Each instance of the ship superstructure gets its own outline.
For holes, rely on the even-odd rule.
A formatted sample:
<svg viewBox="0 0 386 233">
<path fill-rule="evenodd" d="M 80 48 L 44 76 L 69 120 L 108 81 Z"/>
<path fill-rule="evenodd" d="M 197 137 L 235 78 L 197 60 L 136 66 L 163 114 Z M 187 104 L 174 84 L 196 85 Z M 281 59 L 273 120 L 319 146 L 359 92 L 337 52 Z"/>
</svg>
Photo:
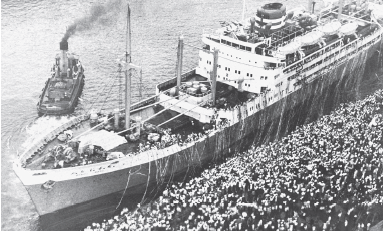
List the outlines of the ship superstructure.
<svg viewBox="0 0 386 233">
<path fill-rule="evenodd" d="M 324 98 L 325 91 L 334 83 L 363 74 L 363 66 L 357 62 L 361 59 L 365 61 L 371 57 L 382 40 L 383 30 L 372 9 L 382 6 L 372 3 L 358 1 L 337 5 L 332 4 L 317 14 L 313 14 L 311 1 L 308 11 L 300 8 L 288 12 L 281 3 L 268 4 L 258 9 L 257 14 L 245 24 L 237 22 L 224 23 L 224 27 L 212 32 L 205 31 L 202 39 L 204 46 L 199 52 L 199 60 L 197 68 L 182 75 L 183 36 L 179 38 L 177 76 L 157 85 L 157 94 L 130 106 L 124 111 L 119 109 L 110 115 L 95 114 L 80 116 L 59 127 L 43 137 L 28 148 L 15 163 L 14 169 L 28 191 L 39 213 L 45 214 L 104 196 L 115 194 L 121 195 L 136 192 L 146 192 L 150 184 L 162 184 L 176 174 L 189 172 L 196 167 L 234 152 L 259 141 L 268 128 L 275 128 L 275 124 L 282 121 L 284 113 L 300 107 L 307 102 L 310 95 L 314 98 Z M 128 72 L 135 67 L 129 58 L 126 63 L 122 63 L 122 69 Z M 318 96 L 310 91 L 320 89 Z M 58 134 L 64 142 L 58 141 Z M 147 189 L 137 189 L 141 186 Z"/>
<path fill-rule="evenodd" d="M 254 102 L 247 113 L 249 115 L 262 108 L 272 104 L 301 88 L 301 86 L 311 82 L 317 77 L 329 71 L 355 56 L 359 52 L 380 41 L 382 34 L 382 28 L 377 21 L 377 16 L 372 12 L 376 4 L 360 1 L 353 2 L 344 6 L 334 2 L 317 14 L 313 14 L 313 5 L 311 0 L 308 11 L 303 8 L 298 8 L 287 12 L 285 6 L 280 3 L 272 3 L 264 5 L 257 10 L 256 16 L 250 18 L 249 22 L 243 24 L 237 21 L 225 22 L 225 26 L 216 30 L 204 30 L 202 40 L 205 45 L 199 53 L 199 62 L 195 73 L 205 78 L 234 88 Z M 177 107 L 172 107 L 173 110 L 186 114 L 203 123 L 208 123 L 216 112 L 199 106 L 189 112 L 189 108 L 195 107 L 185 103 L 198 103 L 213 101 L 215 97 L 208 95 L 191 94 L 187 101 L 179 102 Z M 170 106 L 178 101 L 165 103 L 164 106 Z M 217 58 L 213 55 L 216 49 L 219 50 Z"/>
<path fill-rule="evenodd" d="M 279 3 L 272 3 L 258 9 L 256 16 L 251 18 L 251 24 L 244 26 L 236 22 L 232 22 L 227 26 L 210 33 L 204 33 L 202 39 L 206 46 L 204 50 L 200 51 L 200 60 L 196 72 L 209 79 L 213 61 L 212 51 L 216 48 L 220 50 L 218 61 L 218 65 L 216 81 L 232 86 L 241 92 L 246 91 L 256 95 L 264 94 L 269 95 L 265 104 L 273 103 L 300 88 L 300 84 L 310 82 L 319 75 L 353 56 L 358 52 L 381 40 L 382 30 L 374 16 L 370 13 L 371 3 L 366 9 L 353 4 L 349 4 L 345 6 L 331 6 L 318 14 L 314 15 L 301 9 L 297 9 L 287 13 L 285 7 Z M 354 4 L 363 4 L 360 1 Z"/>
</svg>

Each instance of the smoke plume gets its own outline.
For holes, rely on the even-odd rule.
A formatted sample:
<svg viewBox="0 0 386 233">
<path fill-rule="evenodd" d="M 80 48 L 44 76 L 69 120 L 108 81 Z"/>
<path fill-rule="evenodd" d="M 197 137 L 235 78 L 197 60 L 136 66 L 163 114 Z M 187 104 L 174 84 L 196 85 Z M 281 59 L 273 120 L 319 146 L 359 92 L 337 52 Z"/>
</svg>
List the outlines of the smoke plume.
<svg viewBox="0 0 386 233">
<path fill-rule="evenodd" d="M 62 41 L 66 41 L 73 35 L 77 32 L 83 31 L 86 30 L 91 29 L 94 24 L 98 22 L 98 18 L 99 20 L 102 16 L 109 15 L 113 16 L 118 14 L 112 14 L 115 12 L 119 11 L 121 8 L 123 0 L 111 0 L 104 4 L 96 4 L 91 7 L 89 15 L 83 17 L 78 19 L 72 24 L 68 26 L 65 34 L 62 39 Z"/>
</svg>

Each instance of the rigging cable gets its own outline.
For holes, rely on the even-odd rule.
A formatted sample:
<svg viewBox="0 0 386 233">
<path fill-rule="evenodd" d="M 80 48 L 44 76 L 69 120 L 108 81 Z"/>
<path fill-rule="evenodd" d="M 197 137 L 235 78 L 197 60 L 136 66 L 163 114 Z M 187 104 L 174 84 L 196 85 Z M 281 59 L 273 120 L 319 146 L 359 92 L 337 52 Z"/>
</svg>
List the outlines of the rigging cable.
<svg viewBox="0 0 386 233">
<path fill-rule="evenodd" d="M 110 76 L 107 80 L 106 78 L 106 82 L 103 86 L 103 89 L 98 92 L 97 94 L 97 98 L 93 101 L 91 105 L 88 109 L 87 111 L 86 109 L 86 113 L 90 113 L 90 112 L 92 109 L 94 105 L 99 99 L 105 91 L 106 89 L 109 85 L 107 85 L 110 81 L 111 83 L 111 79 L 116 77 L 114 76 Z"/>
<path fill-rule="evenodd" d="M 105 100 L 103 102 L 101 108 L 100 106 L 100 111 L 101 111 L 105 104 L 107 100 L 110 96 L 110 94 L 112 90 L 112 89 L 114 86 L 114 84 L 116 80 L 116 79 L 115 77 L 109 91 L 106 96 Z"/>
</svg>

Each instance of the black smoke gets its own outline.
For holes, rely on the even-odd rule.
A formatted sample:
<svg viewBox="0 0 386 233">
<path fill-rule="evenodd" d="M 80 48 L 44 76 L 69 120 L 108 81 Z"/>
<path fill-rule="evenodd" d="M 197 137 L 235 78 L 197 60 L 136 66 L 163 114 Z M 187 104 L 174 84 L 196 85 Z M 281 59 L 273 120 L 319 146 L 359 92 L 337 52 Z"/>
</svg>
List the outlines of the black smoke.
<svg viewBox="0 0 386 233">
<path fill-rule="evenodd" d="M 122 6 L 123 1 L 121 0 L 111 0 L 104 4 L 95 4 L 91 7 L 89 15 L 83 17 L 79 19 L 75 20 L 75 22 L 69 26 L 68 26 L 65 34 L 62 39 L 62 41 L 66 41 L 73 35 L 77 32 L 83 31 L 86 30 L 91 29 L 95 23 L 98 23 L 98 19 L 99 19 L 103 16 L 108 15 L 114 16 L 118 15 L 114 13 L 120 10 Z"/>
</svg>

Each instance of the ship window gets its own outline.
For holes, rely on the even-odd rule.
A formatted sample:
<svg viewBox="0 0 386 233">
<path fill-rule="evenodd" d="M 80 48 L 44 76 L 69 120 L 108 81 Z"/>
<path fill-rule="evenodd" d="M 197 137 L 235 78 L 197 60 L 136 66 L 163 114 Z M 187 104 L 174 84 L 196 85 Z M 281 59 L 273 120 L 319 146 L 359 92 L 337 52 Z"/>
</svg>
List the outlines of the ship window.
<svg viewBox="0 0 386 233">
<path fill-rule="evenodd" d="M 226 41 L 226 44 L 230 46 L 231 46 L 232 43 L 228 41 Z"/>
<path fill-rule="evenodd" d="M 267 78 L 269 77 L 265 76 L 265 80 L 267 80 Z"/>
<path fill-rule="evenodd" d="M 237 74 L 237 70 L 235 70 L 236 75 Z"/>
<path fill-rule="evenodd" d="M 264 75 L 263 77 L 262 75 L 260 79 L 264 79 Z"/>
<path fill-rule="evenodd" d="M 245 46 L 241 45 L 240 44 L 240 49 L 245 50 L 246 49 Z"/>
<path fill-rule="evenodd" d="M 227 70 L 227 67 L 225 67 L 225 70 Z"/>
<path fill-rule="evenodd" d="M 248 51 L 251 51 L 251 47 L 246 47 L 247 52 Z"/>
<path fill-rule="evenodd" d="M 236 81 L 233 82 L 236 83 Z"/>
<path fill-rule="evenodd" d="M 247 77 L 249 77 L 249 73 L 247 73 Z"/>
<path fill-rule="evenodd" d="M 235 43 L 232 43 L 232 46 L 236 48 L 239 48 L 239 45 Z"/>
<path fill-rule="evenodd" d="M 240 74 L 240 71 L 238 71 L 238 74 Z"/>
<path fill-rule="evenodd" d="M 250 77 L 253 77 L 253 74 L 250 74 Z"/>
<path fill-rule="evenodd" d="M 220 43 L 220 40 L 212 38 L 209 38 L 212 40 L 218 43 Z"/>
<path fill-rule="evenodd" d="M 250 87 L 250 84 L 248 84 L 248 87 Z"/>
</svg>

